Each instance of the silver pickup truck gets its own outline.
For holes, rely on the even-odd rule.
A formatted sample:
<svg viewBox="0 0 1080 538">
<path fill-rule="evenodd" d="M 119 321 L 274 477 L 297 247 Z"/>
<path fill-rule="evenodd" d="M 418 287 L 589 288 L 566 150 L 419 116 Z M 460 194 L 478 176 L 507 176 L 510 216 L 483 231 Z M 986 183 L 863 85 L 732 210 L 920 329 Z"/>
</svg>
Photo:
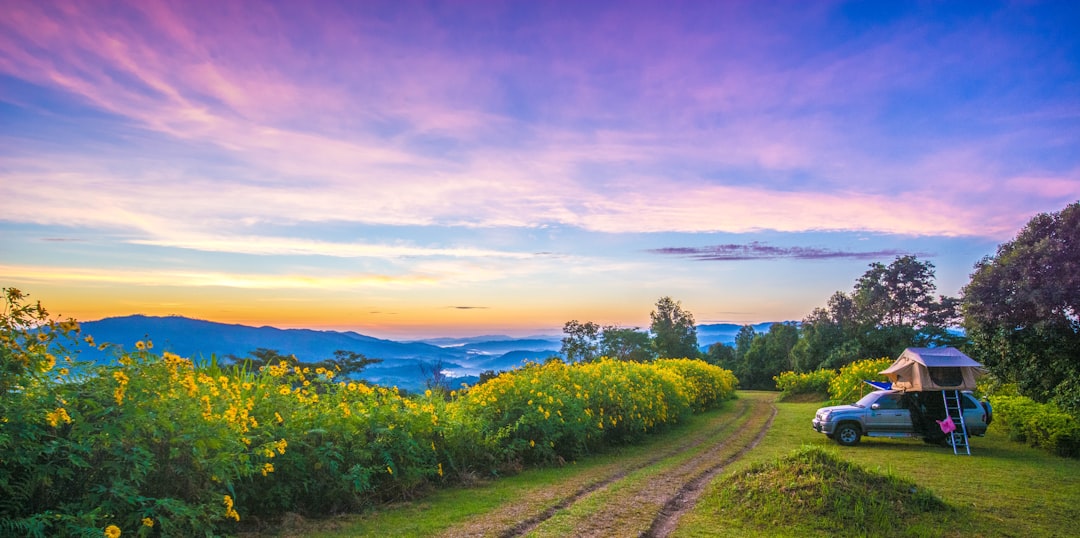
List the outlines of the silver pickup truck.
<svg viewBox="0 0 1080 538">
<path fill-rule="evenodd" d="M 946 437 L 935 420 L 945 419 L 944 401 L 941 392 L 905 392 L 886 390 L 878 390 L 868 394 L 853 404 L 819 408 L 811 424 L 815 430 L 846 446 L 855 446 L 863 436 L 878 437 L 909 437 L 922 438 L 928 442 L 944 442 Z M 992 409 L 989 402 L 977 400 L 971 393 L 963 392 L 960 400 L 968 435 L 983 436 L 992 420 Z"/>
</svg>

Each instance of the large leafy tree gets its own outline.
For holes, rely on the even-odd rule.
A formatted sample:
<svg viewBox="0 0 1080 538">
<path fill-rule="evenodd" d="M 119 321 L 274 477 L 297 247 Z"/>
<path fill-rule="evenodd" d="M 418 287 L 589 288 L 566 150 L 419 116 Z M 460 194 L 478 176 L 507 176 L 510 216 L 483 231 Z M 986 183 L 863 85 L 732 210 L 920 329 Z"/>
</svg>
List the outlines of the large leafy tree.
<svg viewBox="0 0 1080 538">
<path fill-rule="evenodd" d="M 658 300 L 655 310 L 650 313 L 652 322 L 650 329 L 653 336 L 653 347 L 658 357 L 666 358 L 697 358 L 701 355 L 698 347 L 696 325 L 692 314 L 682 308 L 681 303 L 665 296 Z"/>
<path fill-rule="evenodd" d="M 945 345 L 959 345 L 965 339 L 949 330 L 960 326 L 958 298 L 934 295 L 936 290 L 934 265 L 912 256 L 900 256 L 888 265 L 874 262 L 858 280 L 851 294 L 836 291 L 824 308 L 815 309 L 802 323 L 800 341 L 792 351 L 792 366 L 801 371 L 810 371 L 821 367 L 839 368 L 855 360 L 872 357 L 896 357 L 907 347 L 929 347 Z"/>
<path fill-rule="evenodd" d="M 1074 412 L 1080 411 L 1080 201 L 1069 205 L 1058 213 L 1045 213 L 1035 216 L 1013 240 L 999 246 L 994 256 L 985 258 L 976 264 L 971 280 L 963 292 L 964 324 L 975 352 L 994 373 L 1003 379 L 1016 382 L 1022 393 L 1040 401 L 1054 400 Z"/>
<path fill-rule="evenodd" d="M 836 369 L 844 365 L 864 357 L 861 343 L 858 337 L 860 324 L 856 317 L 855 304 L 851 297 L 843 292 L 837 291 L 829 300 L 826 307 L 817 308 L 802 321 L 799 340 L 791 351 L 792 367 L 798 371 L 808 372 L 822 368 Z"/>
<path fill-rule="evenodd" d="M 567 335 L 561 339 L 561 352 L 567 362 L 589 362 L 598 359 L 599 345 L 597 340 L 600 332 L 600 326 L 594 322 L 588 321 L 583 323 L 576 320 L 565 322 L 563 332 Z"/>
<path fill-rule="evenodd" d="M 792 369 L 790 358 L 791 352 L 799 339 L 799 331 L 793 324 L 778 323 L 771 325 L 767 333 L 756 335 L 744 356 L 739 369 L 735 371 L 736 376 L 740 381 L 740 387 L 748 389 L 774 389 L 775 385 L 772 378 L 782 372 Z"/>
<path fill-rule="evenodd" d="M 336 350 L 334 353 L 334 358 L 323 361 L 327 368 L 336 370 L 339 375 L 346 376 L 358 374 L 368 366 L 382 362 L 382 359 L 370 358 L 361 353 L 347 350 Z"/>
<path fill-rule="evenodd" d="M 735 359 L 737 362 L 742 360 L 752 344 L 757 334 L 753 327 L 750 325 L 742 325 L 735 337 Z"/>
<path fill-rule="evenodd" d="M 719 342 L 710 345 L 703 359 L 709 363 L 734 372 L 737 368 L 736 352 L 734 347 Z"/>
<path fill-rule="evenodd" d="M 649 361 L 654 358 L 649 334 L 634 328 L 626 328 L 615 326 L 605 326 L 601 333 L 599 347 L 601 355 L 618 360 L 644 362 Z"/>
</svg>

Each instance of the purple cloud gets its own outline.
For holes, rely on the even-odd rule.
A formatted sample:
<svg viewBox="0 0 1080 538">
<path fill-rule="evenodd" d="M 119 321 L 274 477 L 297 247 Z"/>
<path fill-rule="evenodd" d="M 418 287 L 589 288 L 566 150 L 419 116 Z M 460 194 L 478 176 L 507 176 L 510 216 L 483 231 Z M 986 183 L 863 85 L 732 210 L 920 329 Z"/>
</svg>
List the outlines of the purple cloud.
<svg viewBox="0 0 1080 538">
<path fill-rule="evenodd" d="M 696 261 L 734 261 L 784 259 L 811 260 L 834 259 L 855 259 L 859 260 L 878 259 L 887 259 L 912 253 L 893 249 L 874 251 L 846 251 L 808 247 L 777 247 L 755 241 L 745 244 L 726 244 L 701 247 L 668 247 L 648 250 L 652 253 L 690 258 Z M 925 253 L 914 253 L 919 256 L 930 256 Z"/>
</svg>

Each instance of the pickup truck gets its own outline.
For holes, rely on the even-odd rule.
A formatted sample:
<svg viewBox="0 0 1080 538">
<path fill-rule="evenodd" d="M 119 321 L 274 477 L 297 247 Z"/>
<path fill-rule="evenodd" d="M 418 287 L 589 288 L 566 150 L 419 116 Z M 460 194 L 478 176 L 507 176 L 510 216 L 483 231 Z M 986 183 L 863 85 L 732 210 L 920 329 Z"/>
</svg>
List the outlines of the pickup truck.
<svg viewBox="0 0 1080 538">
<path fill-rule="evenodd" d="M 945 419 L 944 399 L 941 392 L 906 392 L 887 390 L 878 390 L 868 394 L 853 404 L 820 408 L 815 414 L 812 425 L 815 430 L 845 446 L 853 446 L 859 443 L 862 436 L 875 437 L 916 437 L 932 443 L 946 442 L 946 437 L 936 421 Z M 968 436 L 983 436 L 992 420 L 992 409 L 989 402 L 977 400 L 970 392 L 961 392 L 961 404 Z"/>
</svg>

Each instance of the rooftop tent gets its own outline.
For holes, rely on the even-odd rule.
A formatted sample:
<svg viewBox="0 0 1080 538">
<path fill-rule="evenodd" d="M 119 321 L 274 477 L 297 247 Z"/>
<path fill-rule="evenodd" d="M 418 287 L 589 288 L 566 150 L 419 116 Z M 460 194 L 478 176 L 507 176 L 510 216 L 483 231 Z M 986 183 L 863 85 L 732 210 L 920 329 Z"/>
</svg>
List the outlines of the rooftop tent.
<svg viewBox="0 0 1080 538">
<path fill-rule="evenodd" d="M 982 373 L 982 365 L 955 348 L 907 348 L 893 364 L 879 373 L 889 378 L 893 389 L 905 391 L 969 390 L 975 389 L 976 377 Z"/>
</svg>

